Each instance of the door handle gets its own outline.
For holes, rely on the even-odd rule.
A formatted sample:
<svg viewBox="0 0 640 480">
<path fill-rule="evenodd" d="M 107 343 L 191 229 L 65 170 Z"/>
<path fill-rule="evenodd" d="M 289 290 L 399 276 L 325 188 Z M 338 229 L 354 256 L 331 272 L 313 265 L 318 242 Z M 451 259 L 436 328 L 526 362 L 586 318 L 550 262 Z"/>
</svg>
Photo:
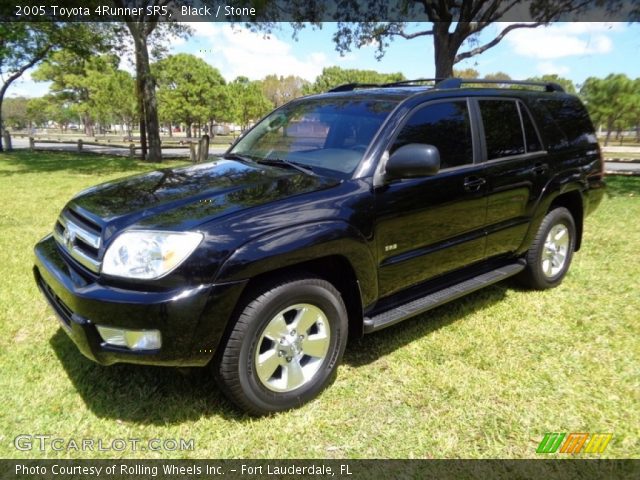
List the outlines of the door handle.
<svg viewBox="0 0 640 480">
<path fill-rule="evenodd" d="M 541 175 L 547 172 L 549 166 L 545 163 L 543 163 L 539 162 L 541 163 L 536 163 L 533 168 L 533 173 L 537 175 Z"/>
<path fill-rule="evenodd" d="M 478 191 L 487 181 L 483 178 L 475 176 L 471 176 L 464 179 L 464 186 L 465 190 L 470 191 Z"/>
</svg>

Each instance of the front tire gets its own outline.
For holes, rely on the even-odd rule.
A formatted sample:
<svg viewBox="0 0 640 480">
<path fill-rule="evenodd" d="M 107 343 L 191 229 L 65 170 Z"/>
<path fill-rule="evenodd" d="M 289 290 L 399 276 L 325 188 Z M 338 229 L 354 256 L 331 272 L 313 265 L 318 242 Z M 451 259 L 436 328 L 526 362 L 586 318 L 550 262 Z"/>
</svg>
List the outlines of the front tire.
<svg viewBox="0 0 640 480">
<path fill-rule="evenodd" d="M 561 283 L 569 268 L 575 246 L 576 229 L 574 219 L 569 210 L 563 207 L 558 207 L 548 212 L 543 220 L 526 256 L 527 266 L 520 276 L 521 282 L 531 288 L 541 290 L 555 287 Z"/>
<path fill-rule="evenodd" d="M 222 390 L 229 399 L 242 409 L 254 415 L 260 415 L 295 408 L 309 401 L 319 394 L 330 381 L 343 354 L 346 345 L 348 326 L 346 309 L 339 292 L 328 281 L 313 277 L 301 277 L 296 279 L 273 281 L 266 284 L 251 297 L 246 299 L 226 343 L 214 363 L 215 373 Z"/>
</svg>

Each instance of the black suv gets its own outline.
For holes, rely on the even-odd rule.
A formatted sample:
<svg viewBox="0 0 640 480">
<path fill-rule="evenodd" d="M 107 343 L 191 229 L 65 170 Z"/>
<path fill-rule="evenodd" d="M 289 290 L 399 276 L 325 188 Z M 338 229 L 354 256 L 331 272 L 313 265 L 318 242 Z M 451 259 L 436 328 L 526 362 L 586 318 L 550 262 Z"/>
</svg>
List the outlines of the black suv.
<svg viewBox="0 0 640 480">
<path fill-rule="evenodd" d="M 240 138 L 223 156 L 205 164 L 156 171 L 93 187 L 78 194 L 66 205 L 50 234 L 36 245 L 35 279 L 66 331 L 84 355 L 104 366 L 118 362 L 176 366 L 211 366 L 224 392 L 241 408 L 256 415 L 295 407 L 313 398 L 327 385 L 343 354 L 347 339 L 376 331 L 515 274 L 531 288 L 542 289 L 558 286 L 569 268 L 573 252 L 580 248 L 584 217 L 596 208 L 603 196 L 603 164 L 593 126 L 582 103 L 557 85 L 501 81 L 499 86 L 476 80 L 446 79 L 427 86 L 421 81 L 382 85 L 344 85 L 324 94 L 297 99 L 271 113 Z"/>
</svg>

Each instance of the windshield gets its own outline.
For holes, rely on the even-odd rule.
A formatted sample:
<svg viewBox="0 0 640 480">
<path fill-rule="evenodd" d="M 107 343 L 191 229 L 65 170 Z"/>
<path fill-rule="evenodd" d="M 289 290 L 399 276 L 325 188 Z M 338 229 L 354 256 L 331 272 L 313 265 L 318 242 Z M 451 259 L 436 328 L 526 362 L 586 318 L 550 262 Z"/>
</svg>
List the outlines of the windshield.
<svg viewBox="0 0 640 480">
<path fill-rule="evenodd" d="M 354 171 L 375 134 L 385 119 L 395 106 L 396 102 L 387 100 L 326 98 L 324 99 L 307 99 L 291 103 L 275 111 L 246 134 L 229 153 L 248 157 L 256 161 L 279 160 L 293 163 L 310 169 L 314 172 L 346 178 Z"/>
</svg>

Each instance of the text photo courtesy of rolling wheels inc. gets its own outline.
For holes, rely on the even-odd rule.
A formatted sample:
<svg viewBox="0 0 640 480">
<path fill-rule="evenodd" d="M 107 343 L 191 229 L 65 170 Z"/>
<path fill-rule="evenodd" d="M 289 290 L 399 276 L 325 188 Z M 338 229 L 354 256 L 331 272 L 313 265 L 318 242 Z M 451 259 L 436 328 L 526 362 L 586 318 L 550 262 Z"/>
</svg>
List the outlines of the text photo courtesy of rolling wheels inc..
<svg viewBox="0 0 640 480">
<path fill-rule="evenodd" d="M 251 478 L 637 478 L 639 471 L 639 297 L 640 195 L 640 63 L 635 2 L 560 2 L 507 0 L 320 2 L 88 1 L 0 6 L 0 479 Z"/>
</svg>

